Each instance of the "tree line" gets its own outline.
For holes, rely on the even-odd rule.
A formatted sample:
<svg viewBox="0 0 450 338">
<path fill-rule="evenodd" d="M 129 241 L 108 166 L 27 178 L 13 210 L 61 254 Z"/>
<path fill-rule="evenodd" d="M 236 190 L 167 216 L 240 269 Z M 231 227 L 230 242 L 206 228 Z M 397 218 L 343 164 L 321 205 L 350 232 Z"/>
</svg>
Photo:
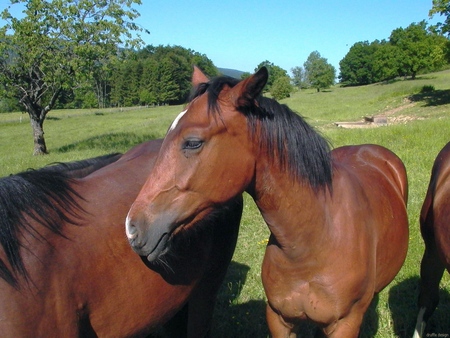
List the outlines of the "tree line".
<svg viewBox="0 0 450 338">
<path fill-rule="evenodd" d="M 148 46 L 141 49 L 124 51 L 120 57 L 115 58 L 110 62 L 102 65 L 102 74 L 92 79 L 85 88 L 81 88 L 75 91 L 74 95 L 75 99 L 68 103 L 61 102 L 64 108 L 120 107 L 141 105 L 148 106 L 171 104 L 179 104 L 185 102 L 191 89 L 191 83 L 192 65 L 197 65 L 209 76 L 217 76 L 218 72 L 212 61 L 206 55 L 178 46 Z"/>
<path fill-rule="evenodd" d="M 413 23 L 406 28 L 398 28 L 393 30 L 388 40 L 376 40 L 372 42 L 365 41 L 355 43 L 346 55 L 340 62 L 340 72 L 339 79 L 341 84 L 346 85 L 362 85 L 394 79 L 399 76 L 415 78 L 418 73 L 429 72 L 442 69 L 443 66 L 447 65 L 450 58 L 449 40 L 444 36 L 440 34 L 432 27 L 428 27 L 425 21 L 418 23 Z"/>
</svg>

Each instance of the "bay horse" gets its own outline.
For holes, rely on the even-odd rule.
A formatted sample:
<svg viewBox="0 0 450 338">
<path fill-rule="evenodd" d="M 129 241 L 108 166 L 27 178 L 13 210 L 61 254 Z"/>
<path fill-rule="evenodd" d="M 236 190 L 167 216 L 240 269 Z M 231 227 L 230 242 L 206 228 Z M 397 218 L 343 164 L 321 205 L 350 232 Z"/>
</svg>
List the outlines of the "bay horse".
<svg viewBox="0 0 450 338">
<path fill-rule="evenodd" d="M 444 147 L 437 156 L 434 162 L 427 192 L 422 207 L 420 217 L 420 227 L 422 236 L 425 243 L 425 251 L 421 262 L 420 277 L 420 289 L 418 301 L 419 311 L 414 337 L 422 337 L 426 323 L 438 305 L 439 299 L 439 285 L 445 269 L 450 273 L 450 141 Z"/>
<path fill-rule="evenodd" d="M 234 251 L 242 209 L 242 201 L 240 195 L 202 223 L 193 227 L 194 231 L 183 231 L 171 245 L 172 251 L 157 262 L 150 263 L 135 254 L 129 245 L 123 226 L 128 211 L 151 170 L 161 145 L 162 140 L 154 140 L 138 145 L 124 154 L 71 164 L 61 164 L 18 174 L 0 179 L 0 336 L 5 337 L 144 337 L 165 324 L 170 337 L 203 337 L 208 333 L 216 295 Z"/>
<path fill-rule="evenodd" d="M 406 171 L 402 162 L 391 150 L 375 145 L 347 146 L 330 151 L 328 142 L 301 117 L 285 106 L 272 99 L 260 96 L 268 78 L 268 70 L 263 68 L 245 80 L 239 81 L 223 76 L 210 81 L 197 67 L 193 74 L 194 93 L 186 108 L 173 122 L 167 134 L 154 167 L 129 212 L 126 224 L 127 234 L 135 250 L 150 260 L 157 260 L 160 254 L 167 252 L 166 242 L 177 235 L 190 222 L 201 219 L 231 199 L 245 191 L 252 196 L 271 232 L 262 266 L 262 281 L 268 301 L 266 316 L 269 329 L 273 337 L 295 336 L 302 320 L 310 320 L 319 327 L 319 333 L 331 337 L 357 337 L 363 317 L 375 294 L 393 280 L 404 262 L 408 244 L 408 221 L 406 205 L 408 191 Z"/>
</svg>

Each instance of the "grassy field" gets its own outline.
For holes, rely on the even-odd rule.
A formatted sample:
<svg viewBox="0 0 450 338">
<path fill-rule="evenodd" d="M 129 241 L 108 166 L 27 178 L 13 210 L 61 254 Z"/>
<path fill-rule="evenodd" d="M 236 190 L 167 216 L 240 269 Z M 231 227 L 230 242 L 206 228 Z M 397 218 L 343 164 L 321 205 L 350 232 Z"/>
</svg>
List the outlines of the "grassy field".
<svg viewBox="0 0 450 338">
<path fill-rule="evenodd" d="M 313 90 L 297 92 L 283 102 L 302 115 L 326 137 L 334 147 L 349 144 L 372 143 L 384 145 L 398 154 L 407 167 L 410 187 L 408 209 L 410 221 L 410 244 L 406 262 L 395 280 L 376 298 L 367 314 L 361 333 L 361 337 L 411 337 L 415 323 L 418 275 L 420 262 L 424 247 L 419 231 L 418 217 L 428 183 L 431 166 L 438 152 L 450 139 L 450 70 L 418 77 L 416 81 L 402 80 L 386 84 L 345 88 L 335 87 L 319 93 Z M 44 127 L 49 156 L 32 157 L 32 144 L 31 129 L 26 115 L 18 113 L 0 114 L 0 177 L 29 168 L 36 168 L 52 162 L 76 160 L 117 151 L 124 152 L 132 146 L 147 139 L 163 137 L 173 118 L 182 110 L 182 105 L 121 111 L 117 109 L 82 111 L 51 111 Z M 260 268 L 269 232 L 251 199 L 247 196 L 238 243 L 232 264 L 219 296 L 214 318 L 213 337 L 267 337 L 268 333 L 265 321 L 265 298 L 260 277 Z M 427 333 L 450 334 L 450 276 L 446 273 L 441 283 L 441 303 L 428 325 Z M 382 114 L 388 117 L 388 126 L 364 129 L 344 129 L 336 127 L 335 121 L 360 121 L 364 118 Z M 310 337 L 310 327 L 305 327 L 305 334 L 300 337 Z"/>
</svg>

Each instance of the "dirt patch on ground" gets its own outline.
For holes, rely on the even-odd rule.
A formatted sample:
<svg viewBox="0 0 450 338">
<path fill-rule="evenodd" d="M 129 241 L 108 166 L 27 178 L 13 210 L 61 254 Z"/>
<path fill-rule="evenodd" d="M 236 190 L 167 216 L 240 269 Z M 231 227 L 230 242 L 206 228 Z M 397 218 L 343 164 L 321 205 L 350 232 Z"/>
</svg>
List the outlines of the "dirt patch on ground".
<svg viewBox="0 0 450 338">
<path fill-rule="evenodd" d="M 415 102 L 411 102 L 408 100 L 404 100 L 409 103 L 407 103 L 403 105 L 393 109 L 387 111 L 383 113 L 384 115 L 389 116 L 393 115 L 405 109 L 415 106 L 416 103 Z"/>
<path fill-rule="evenodd" d="M 362 121 L 350 122 L 336 122 L 333 124 L 339 127 L 348 129 L 351 128 L 371 128 L 383 126 L 390 124 L 405 123 L 417 119 L 417 117 L 413 117 L 404 115 L 400 115 L 394 116 L 403 110 L 414 106 L 417 102 L 412 102 L 407 98 L 404 99 L 404 104 L 398 107 L 384 111 L 383 113 L 374 116 L 368 117 L 364 117 Z"/>
</svg>

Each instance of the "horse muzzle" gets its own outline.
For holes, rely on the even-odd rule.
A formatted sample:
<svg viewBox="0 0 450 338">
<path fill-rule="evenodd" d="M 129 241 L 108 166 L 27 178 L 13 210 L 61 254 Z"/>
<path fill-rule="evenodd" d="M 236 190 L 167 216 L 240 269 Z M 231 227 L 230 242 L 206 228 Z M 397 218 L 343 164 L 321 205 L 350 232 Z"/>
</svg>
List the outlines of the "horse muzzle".
<svg viewBox="0 0 450 338">
<path fill-rule="evenodd" d="M 141 256 L 147 257 L 148 262 L 154 262 L 164 253 L 173 232 L 178 226 L 174 223 L 175 217 L 168 215 L 159 215 L 155 220 L 149 220 L 145 215 L 139 214 L 135 214 L 130 210 L 125 223 L 126 234 L 129 242 L 134 252 Z"/>
</svg>

